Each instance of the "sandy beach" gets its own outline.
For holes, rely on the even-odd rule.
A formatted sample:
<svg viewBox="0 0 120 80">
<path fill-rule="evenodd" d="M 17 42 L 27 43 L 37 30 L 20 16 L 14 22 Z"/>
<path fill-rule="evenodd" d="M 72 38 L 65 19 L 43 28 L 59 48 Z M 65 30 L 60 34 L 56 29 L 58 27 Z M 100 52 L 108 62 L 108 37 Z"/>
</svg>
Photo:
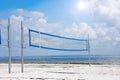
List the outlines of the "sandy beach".
<svg viewBox="0 0 120 80">
<path fill-rule="evenodd" d="M 8 64 L 0 64 L 0 80 L 120 80 L 120 65 L 91 65 L 91 66 L 84 64 L 25 64 L 24 67 L 24 73 L 19 72 L 21 71 L 20 64 L 12 64 L 12 72 L 10 75 L 8 72 Z"/>
</svg>

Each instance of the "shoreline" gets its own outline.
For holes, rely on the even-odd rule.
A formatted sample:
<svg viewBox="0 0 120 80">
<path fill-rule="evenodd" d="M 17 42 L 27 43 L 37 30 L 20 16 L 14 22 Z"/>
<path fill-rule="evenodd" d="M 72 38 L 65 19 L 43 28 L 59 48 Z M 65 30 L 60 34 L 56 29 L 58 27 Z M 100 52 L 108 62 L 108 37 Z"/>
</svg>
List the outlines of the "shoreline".
<svg viewBox="0 0 120 80">
<path fill-rule="evenodd" d="M 38 64 L 44 63 L 53 64 L 51 63 L 60 64 L 89 64 L 88 56 L 84 55 L 72 55 L 58 56 L 55 55 L 51 56 L 24 56 L 24 63 L 26 64 L 30 64 L 28 63 L 35 64 L 33 63 Z M 91 64 L 96 64 L 94 65 L 98 64 L 102 65 L 106 64 L 113 65 L 120 65 L 120 56 L 103 56 L 91 55 L 90 65 Z M 21 57 L 19 56 L 12 56 L 12 63 L 21 63 Z M 8 63 L 8 57 L 0 57 L 0 63 Z"/>
<path fill-rule="evenodd" d="M 24 62 L 24 64 L 78 64 L 85 65 L 89 65 L 89 63 L 87 62 Z M 90 62 L 90 65 L 120 65 L 120 63 L 102 63 L 94 62 Z M 21 64 L 21 62 L 13 62 L 10 64 Z M 6 62 L 0 62 L 0 64 L 9 64 Z"/>
</svg>

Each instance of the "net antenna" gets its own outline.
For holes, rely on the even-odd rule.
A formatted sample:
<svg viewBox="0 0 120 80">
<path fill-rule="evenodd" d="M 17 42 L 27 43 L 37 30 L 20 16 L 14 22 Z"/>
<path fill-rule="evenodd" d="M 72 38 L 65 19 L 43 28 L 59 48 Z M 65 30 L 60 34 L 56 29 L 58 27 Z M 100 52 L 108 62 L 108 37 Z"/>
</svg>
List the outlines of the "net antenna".
<svg viewBox="0 0 120 80">
<path fill-rule="evenodd" d="M 65 37 L 61 36 L 47 33 L 38 31 L 31 29 L 29 29 L 29 46 L 39 48 L 47 49 L 51 50 L 64 51 L 88 51 L 88 39 L 80 39 Z"/>
<path fill-rule="evenodd" d="M 10 35 L 10 18 L 8 18 L 8 56 L 9 60 L 8 58 L 9 61 L 8 62 L 9 64 L 8 69 L 9 67 L 8 72 L 11 73 L 11 48 Z"/>
</svg>

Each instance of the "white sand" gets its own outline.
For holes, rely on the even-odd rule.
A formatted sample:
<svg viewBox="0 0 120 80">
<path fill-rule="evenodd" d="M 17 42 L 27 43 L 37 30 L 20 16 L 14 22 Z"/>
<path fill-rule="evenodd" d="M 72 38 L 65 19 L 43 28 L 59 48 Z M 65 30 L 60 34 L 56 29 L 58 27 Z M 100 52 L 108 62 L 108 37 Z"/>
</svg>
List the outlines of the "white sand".
<svg viewBox="0 0 120 80">
<path fill-rule="evenodd" d="M 24 73 L 21 73 L 20 70 L 20 64 L 12 64 L 12 73 L 10 74 L 8 74 L 8 64 L 0 64 L 0 80 L 120 80 L 120 65 L 94 65 L 88 66 L 90 65 L 76 64 L 25 64 Z"/>
</svg>

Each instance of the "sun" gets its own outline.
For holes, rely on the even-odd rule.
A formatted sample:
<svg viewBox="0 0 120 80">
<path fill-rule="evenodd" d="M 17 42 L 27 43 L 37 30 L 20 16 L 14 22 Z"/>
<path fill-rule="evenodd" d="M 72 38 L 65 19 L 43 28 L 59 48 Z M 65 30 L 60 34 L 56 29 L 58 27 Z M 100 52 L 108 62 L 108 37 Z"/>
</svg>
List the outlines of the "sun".
<svg viewBox="0 0 120 80">
<path fill-rule="evenodd" d="M 87 8 L 87 3 L 84 1 L 79 1 L 81 2 L 77 2 L 76 7 L 79 11 L 85 11 Z"/>
</svg>

